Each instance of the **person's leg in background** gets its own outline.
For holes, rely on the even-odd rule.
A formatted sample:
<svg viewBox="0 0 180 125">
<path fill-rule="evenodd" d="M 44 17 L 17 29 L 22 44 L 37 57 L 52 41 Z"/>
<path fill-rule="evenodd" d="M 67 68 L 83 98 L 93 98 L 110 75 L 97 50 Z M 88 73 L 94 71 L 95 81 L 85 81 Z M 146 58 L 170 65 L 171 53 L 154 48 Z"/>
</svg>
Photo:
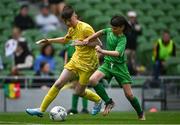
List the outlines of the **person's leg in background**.
<svg viewBox="0 0 180 125">
<path fill-rule="evenodd" d="M 88 108 L 88 100 L 84 98 L 82 98 L 82 108 L 81 113 L 88 114 L 89 113 Z"/>
<path fill-rule="evenodd" d="M 159 77 L 161 70 L 161 65 L 160 61 L 156 61 L 154 64 L 153 69 L 153 78 L 154 80 L 158 80 L 159 78 Z"/>
</svg>

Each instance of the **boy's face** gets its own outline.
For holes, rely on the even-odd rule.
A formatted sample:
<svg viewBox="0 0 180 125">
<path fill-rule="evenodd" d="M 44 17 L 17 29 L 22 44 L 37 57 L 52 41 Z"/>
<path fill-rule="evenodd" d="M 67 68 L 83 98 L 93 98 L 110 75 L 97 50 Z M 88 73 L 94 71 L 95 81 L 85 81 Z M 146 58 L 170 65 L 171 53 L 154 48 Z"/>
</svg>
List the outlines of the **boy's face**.
<svg viewBox="0 0 180 125">
<path fill-rule="evenodd" d="M 70 17 L 72 18 L 67 19 L 63 19 L 64 23 L 69 27 L 73 27 L 75 24 L 77 20 L 77 17 L 75 13 Z"/>
<path fill-rule="evenodd" d="M 124 26 L 119 27 L 121 26 L 115 27 L 116 26 L 111 26 L 112 28 L 112 32 L 117 35 L 121 34 L 123 32 Z"/>
</svg>

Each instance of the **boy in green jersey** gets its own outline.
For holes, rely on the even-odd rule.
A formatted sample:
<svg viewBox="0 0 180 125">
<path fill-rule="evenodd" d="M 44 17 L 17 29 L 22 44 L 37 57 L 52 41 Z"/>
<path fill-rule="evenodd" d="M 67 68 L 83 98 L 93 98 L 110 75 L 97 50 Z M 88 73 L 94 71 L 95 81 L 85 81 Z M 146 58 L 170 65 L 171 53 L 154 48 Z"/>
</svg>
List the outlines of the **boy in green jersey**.
<svg viewBox="0 0 180 125">
<path fill-rule="evenodd" d="M 141 107 L 137 98 L 133 95 L 131 87 L 132 81 L 126 63 L 125 49 L 126 43 L 126 37 L 124 33 L 128 32 L 131 28 L 127 21 L 123 16 L 119 15 L 112 17 L 111 21 L 110 23 L 112 27 L 101 30 L 95 33 L 84 40 L 84 42 L 88 45 L 90 40 L 97 38 L 102 35 L 105 35 L 107 40 L 106 43 L 106 50 L 97 45 L 96 47 L 96 51 L 106 56 L 104 58 L 104 63 L 92 74 L 89 81 L 91 85 L 95 85 L 104 77 L 110 80 L 112 77 L 116 77 L 115 78 L 121 87 L 123 88 L 125 95 L 129 101 L 136 111 L 139 119 L 141 120 L 145 120 L 145 115 Z M 104 115 L 108 114 L 111 108 L 107 107 L 112 105 L 108 105 L 108 106 L 105 107 Z"/>
</svg>

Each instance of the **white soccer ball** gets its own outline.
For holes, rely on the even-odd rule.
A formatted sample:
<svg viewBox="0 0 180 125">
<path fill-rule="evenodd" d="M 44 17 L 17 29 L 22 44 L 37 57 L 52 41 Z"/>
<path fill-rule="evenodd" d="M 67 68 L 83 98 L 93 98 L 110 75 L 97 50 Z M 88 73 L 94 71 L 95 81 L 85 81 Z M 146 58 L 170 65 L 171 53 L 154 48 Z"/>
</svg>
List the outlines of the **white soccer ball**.
<svg viewBox="0 0 180 125">
<path fill-rule="evenodd" d="M 50 119 L 56 121 L 64 121 L 66 119 L 67 115 L 66 109 L 64 107 L 60 106 L 56 106 L 54 107 L 50 110 L 49 115 Z"/>
</svg>

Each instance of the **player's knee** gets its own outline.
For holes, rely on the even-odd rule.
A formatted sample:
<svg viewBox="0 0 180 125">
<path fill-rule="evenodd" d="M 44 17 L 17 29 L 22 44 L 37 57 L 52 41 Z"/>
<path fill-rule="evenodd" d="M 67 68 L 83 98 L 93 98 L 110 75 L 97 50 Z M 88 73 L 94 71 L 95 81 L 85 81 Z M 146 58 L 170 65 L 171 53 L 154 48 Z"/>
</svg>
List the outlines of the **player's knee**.
<svg viewBox="0 0 180 125">
<path fill-rule="evenodd" d="M 60 89 L 64 86 L 65 82 L 58 80 L 56 80 L 55 85 L 58 89 Z"/>
</svg>

